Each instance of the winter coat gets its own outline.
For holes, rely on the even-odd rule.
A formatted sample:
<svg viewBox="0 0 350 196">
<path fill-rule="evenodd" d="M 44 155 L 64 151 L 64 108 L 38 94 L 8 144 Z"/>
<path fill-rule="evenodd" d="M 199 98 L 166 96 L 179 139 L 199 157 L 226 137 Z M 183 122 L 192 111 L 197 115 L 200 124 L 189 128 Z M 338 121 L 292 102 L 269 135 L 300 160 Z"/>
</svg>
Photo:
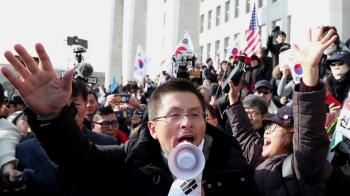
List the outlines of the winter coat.
<svg viewBox="0 0 350 196">
<path fill-rule="evenodd" d="M 279 64 L 279 60 L 280 48 L 284 45 L 291 45 L 287 43 L 281 44 L 277 44 L 279 43 L 274 44 L 273 41 L 274 37 L 272 36 L 268 36 L 267 42 L 266 45 L 267 47 L 271 53 L 273 61 L 273 68 L 274 68 Z"/>
<path fill-rule="evenodd" d="M 76 114 L 76 110 L 73 104 L 63 109 L 60 115 L 55 119 L 47 121 L 39 121 L 34 113 L 27 108 L 24 113 L 28 116 L 29 124 L 39 143 L 57 171 L 70 178 L 78 182 L 83 182 L 100 189 L 105 189 L 110 186 L 120 191 L 120 195 L 168 195 L 171 186 L 174 180 L 168 167 L 163 160 L 161 153 L 161 148 L 159 142 L 151 137 L 150 133 L 146 125 L 142 129 L 140 135 L 137 139 L 129 140 L 125 145 L 104 147 L 91 144 L 81 133 L 74 119 Z M 202 184 L 206 195 L 231 195 L 237 193 L 241 195 L 257 195 L 256 189 L 250 179 L 245 178 L 252 175 L 246 162 L 239 144 L 235 138 L 219 130 L 207 123 L 206 126 L 206 134 L 212 137 L 213 141 L 209 151 L 209 156 L 203 171 Z"/>
<path fill-rule="evenodd" d="M 350 89 L 350 69 L 342 78 L 338 80 L 334 78 L 332 74 L 328 75 L 326 79 L 327 86 L 328 86 L 333 96 L 341 103 L 342 103 L 346 100 L 349 95 Z"/>
<path fill-rule="evenodd" d="M 312 196 L 313 195 L 317 196 L 324 195 L 325 187 L 325 182 L 330 176 L 333 170 L 331 165 L 326 159 L 328 151 L 329 141 L 327 134 L 324 127 L 326 115 L 324 107 L 325 101 L 325 85 L 321 84 L 322 90 L 310 92 L 298 92 L 300 84 L 297 84 L 294 90 L 293 108 L 294 114 L 294 133 L 293 137 L 294 165 L 296 175 L 302 195 Z M 280 196 L 289 195 L 289 193 L 285 186 L 282 176 L 282 165 L 283 161 L 289 154 L 284 154 L 263 159 L 262 154 L 262 147 L 264 144 L 263 138 L 260 138 L 254 131 L 248 117 L 244 112 L 244 107 L 240 104 L 227 110 L 234 136 L 236 137 L 242 148 L 244 155 L 249 163 L 255 170 L 254 178 L 261 195 L 276 195 Z"/>
</svg>

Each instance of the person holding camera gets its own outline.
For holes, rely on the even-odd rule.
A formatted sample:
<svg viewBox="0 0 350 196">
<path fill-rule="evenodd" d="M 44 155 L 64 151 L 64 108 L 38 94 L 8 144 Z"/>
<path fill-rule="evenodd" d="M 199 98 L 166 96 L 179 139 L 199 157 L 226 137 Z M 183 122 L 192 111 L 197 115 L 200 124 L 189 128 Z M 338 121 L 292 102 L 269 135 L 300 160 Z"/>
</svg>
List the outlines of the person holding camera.
<svg viewBox="0 0 350 196">
<path fill-rule="evenodd" d="M 271 53 L 273 62 L 272 63 L 274 69 L 275 67 L 275 66 L 279 64 L 279 60 L 280 48 L 285 45 L 290 45 L 291 44 L 285 43 L 286 35 L 286 33 L 282 31 L 279 30 L 279 27 L 276 27 L 276 29 L 273 25 L 271 28 L 270 26 L 270 32 L 269 36 L 267 40 L 267 47 Z M 276 42 L 275 44 L 274 42 L 274 38 Z"/>
</svg>

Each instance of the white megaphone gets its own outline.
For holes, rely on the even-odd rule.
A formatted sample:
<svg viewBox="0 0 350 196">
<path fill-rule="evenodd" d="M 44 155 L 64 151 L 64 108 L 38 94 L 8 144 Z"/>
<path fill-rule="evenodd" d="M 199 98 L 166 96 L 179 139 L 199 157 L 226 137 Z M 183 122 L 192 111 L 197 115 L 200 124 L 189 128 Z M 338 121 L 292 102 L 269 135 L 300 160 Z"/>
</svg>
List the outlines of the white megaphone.
<svg viewBox="0 0 350 196">
<path fill-rule="evenodd" d="M 205 164 L 205 158 L 203 152 L 196 146 L 191 143 L 187 142 L 183 142 L 179 144 L 171 151 L 171 152 L 168 158 L 168 162 L 169 168 L 173 175 L 180 179 L 187 180 L 193 179 L 199 175 L 200 175 L 204 168 Z M 204 140 L 203 140 L 201 144 L 203 147 Z"/>
</svg>

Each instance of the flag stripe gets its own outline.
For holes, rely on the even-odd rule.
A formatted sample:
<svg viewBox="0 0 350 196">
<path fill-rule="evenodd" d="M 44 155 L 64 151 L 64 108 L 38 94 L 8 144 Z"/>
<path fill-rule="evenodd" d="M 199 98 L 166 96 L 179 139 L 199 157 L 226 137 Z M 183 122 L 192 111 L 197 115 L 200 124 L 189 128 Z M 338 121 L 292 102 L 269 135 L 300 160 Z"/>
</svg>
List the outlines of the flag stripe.
<svg viewBox="0 0 350 196">
<path fill-rule="evenodd" d="M 261 47 L 261 42 L 260 33 L 256 11 L 255 2 L 252 13 L 252 16 L 246 39 L 247 41 L 247 45 L 245 49 L 244 48 L 244 53 L 245 53 L 250 57 L 255 54 L 257 53 L 257 52 Z"/>
</svg>

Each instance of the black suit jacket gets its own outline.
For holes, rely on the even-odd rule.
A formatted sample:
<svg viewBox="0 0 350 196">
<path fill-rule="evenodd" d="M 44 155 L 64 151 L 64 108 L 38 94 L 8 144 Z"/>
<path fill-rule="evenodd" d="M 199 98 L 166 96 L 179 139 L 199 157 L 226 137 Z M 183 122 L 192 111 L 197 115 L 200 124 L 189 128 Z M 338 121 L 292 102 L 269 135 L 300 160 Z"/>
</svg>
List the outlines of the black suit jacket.
<svg viewBox="0 0 350 196">
<path fill-rule="evenodd" d="M 43 150 L 39 145 L 37 141 L 33 138 L 25 141 L 17 145 L 16 150 L 16 157 L 19 161 L 17 168 L 19 171 L 23 171 L 26 168 L 35 170 L 35 175 L 33 179 L 27 183 L 26 187 L 28 195 L 96 195 L 101 195 L 102 193 L 100 190 L 94 189 L 81 184 L 75 183 L 67 178 L 62 177 L 53 167 L 45 154 Z M 91 143 L 99 145 L 117 145 L 120 143 L 116 139 L 104 134 L 94 132 L 86 128 L 85 129 L 85 136 Z M 62 145 L 64 145 L 64 141 L 62 141 Z M 57 148 L 61 148 L 58 145 Z"/>
</svg>

